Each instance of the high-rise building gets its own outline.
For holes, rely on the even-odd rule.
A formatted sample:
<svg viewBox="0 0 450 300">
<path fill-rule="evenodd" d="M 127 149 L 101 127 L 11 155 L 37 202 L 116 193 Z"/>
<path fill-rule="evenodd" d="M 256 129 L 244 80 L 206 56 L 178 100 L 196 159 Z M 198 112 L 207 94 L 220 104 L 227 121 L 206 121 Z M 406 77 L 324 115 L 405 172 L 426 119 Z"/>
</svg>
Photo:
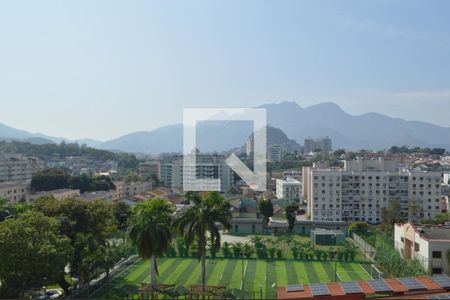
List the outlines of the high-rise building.
<svg viewBox="0 0 450 300">
<path fill-rule="evenodd" d="M 222 192 L 226 192 L 231 188 L 234 183 L 234 173 L 230 167 L 225 162 L 226 156 L 215 154 L 196 154 L 196 165 L 188 166 L 186 170 L 184 168 L 183 156 L 174 156 L 166 159 L 160 163 L 160 169 L 161 181 L 164 185 L 164 186 L 179 190 L 183 190 L 184 180 L 184 172 L 188 172 L 191 176 L 195 171 L 195 178 L 200 179 L 220 179 L 220 189 Z"/>
<path fill-rule="evenodd" d="M 275 144 L 273 145 L 269 145 L 267 148 L 267 158 L 268 162 L 278 162 L 283 160 L 283 147 L 280 145 Z"/>
<path fill-rule="evenodd" d="M 380 158 L 376 160 L 367 160 L 359 159 L 345 162 L 344 168 L 305 168 L 303 175 L 304 182 L 308 185 L 307 194 L 308 213 L 312 220 L 355 221 L 365 221 L 371 223 L 381 223 L 381 208 L 388 207 L 391 202 L 396 201 L 400 202 L 400 212 L 404 217 L 417 218 L 423 217 L 428 218 L 441 211 L 441 192 L 440 188 L 441 178 L 441 173 L 399 169 L 396 161 Z"/>
</svg>

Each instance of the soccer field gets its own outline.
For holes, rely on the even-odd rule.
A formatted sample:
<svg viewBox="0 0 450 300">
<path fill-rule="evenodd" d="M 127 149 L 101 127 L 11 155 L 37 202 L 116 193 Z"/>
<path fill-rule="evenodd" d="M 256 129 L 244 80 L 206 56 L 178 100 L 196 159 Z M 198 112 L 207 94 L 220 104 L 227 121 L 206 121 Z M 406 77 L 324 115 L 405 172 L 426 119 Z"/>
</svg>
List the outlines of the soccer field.
<svg viewBox="0 0 450 300">
<path fill-rule="evenodd" d="M 311 262 L 288 260 L 272 260 L 250 259 L 246 260 L 234 259 L 208 259 L 206 267 L 208 285 L 221 285 L 231 288 L 241 289 L 242 283 L 242 265 L 244 269 L 243 290 L 250 295 L 253 291 L 258 293 L 262 287 L 263 298 L 275 298 L 275 287 L 299 283 L 305 284 L 310 283 L 325 283 L 335 281 L 335 276 L 338 281 L 349 281 L 359 279 L 370 279 L 371 277 L 359 263 L 340 263 L 315 261 Z M 159 272 L 158 283 L 173 284 L 188 287 L 192 284 L 200 284 L 200 264 L 198 259 L 190 258 L 169 258 L 165 257 L 159 259 Z M 138 260 L 135 264 L 131 265 L 111 281 L 109 296 L 113 298 L 123 298 L 129 295 L 138 295 L 138 285 L 142 282 L 150 282 L 150 262 Z M 104 287 L 94 293 L 91 297 L 96 298 L 105 298 L 108 290 Z M 335 275 L 335 266 L 337 271 Z"/>
</svg>

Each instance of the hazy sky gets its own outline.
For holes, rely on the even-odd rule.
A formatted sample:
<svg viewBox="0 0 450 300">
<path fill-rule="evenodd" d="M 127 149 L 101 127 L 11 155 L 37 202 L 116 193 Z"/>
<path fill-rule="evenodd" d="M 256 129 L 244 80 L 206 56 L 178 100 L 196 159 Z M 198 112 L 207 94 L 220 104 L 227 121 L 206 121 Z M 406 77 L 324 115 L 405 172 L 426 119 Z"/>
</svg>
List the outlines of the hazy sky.
<svg viewBox="0 0 450 300">
<path fill-rule="evenodd" d="M 183 107 L 251 107 L 281 101 L 295 101 L 304 106 L 326 101 L 336 102 L 352 115 L 374 111 L 410 120 L 422 120 L 450 127 L 450 1 L 399 1 L 391 0 L 363 1 L 184 1 L 29 1 L 0 1 L 0 123 L 30 131 L 71 138 L 89 137 L 104 140 L 137 130 L 149 130 L 163 125 L 180 122 Z"/>
</svg>

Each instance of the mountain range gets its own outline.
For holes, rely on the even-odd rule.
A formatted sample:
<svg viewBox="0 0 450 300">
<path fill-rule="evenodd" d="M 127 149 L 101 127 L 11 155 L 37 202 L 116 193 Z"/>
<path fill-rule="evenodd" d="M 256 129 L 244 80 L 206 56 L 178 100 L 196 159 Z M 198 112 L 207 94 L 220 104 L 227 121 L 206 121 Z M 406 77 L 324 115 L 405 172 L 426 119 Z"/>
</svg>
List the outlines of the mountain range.
<svg viewBox="0 0 450 300">
<path fill-rule="evenodd" d="M 351 115 L 347 113 L 334 103 L 327 102 L 303 108 L 294 102 L 282 102 L 275 104 L 267 104 L 260 107 L 267 108 L 267 122 L 269 126 L 280 130 L 287 135 L 285 139 L 291 139 L 299 144 L 303 144 L 304 139 L 309 137 L 316 138 L 328 136 L 332 139 L 334 149 L 340 148 L 353 149 L 385 149 L 394 145 L 402 145 L 424 147 L 439 147 L 450 149 L 450 128 L 443 127 L 420 121 L 408 121 L 376 113 L 368 113 L 360 115 Z M 108 141 L 102 142 L 90 139 L 76 140 L 69 140 L 64 138 L 32 133 L 0 124 L 0 140 L 24 140 L 32 143 L 61 142 L 76 142 L 97 148 L 120 151 L 148 153 L 182 152 L 183 125 L 178 124 L 161 127 L 151 131 L 134 132 Z M 198 123 L 197 128 L 197 146 L 203 152 L 224 151 L 242 146 L 250 135 L 252 131 L 252 123 L 243 121 L 210 121 Z M 273 134 L 280 138 L 280 133 L 275 130 L 268 130 L 268 140 L 278 140 L 270 136 Z"/>
</svg>

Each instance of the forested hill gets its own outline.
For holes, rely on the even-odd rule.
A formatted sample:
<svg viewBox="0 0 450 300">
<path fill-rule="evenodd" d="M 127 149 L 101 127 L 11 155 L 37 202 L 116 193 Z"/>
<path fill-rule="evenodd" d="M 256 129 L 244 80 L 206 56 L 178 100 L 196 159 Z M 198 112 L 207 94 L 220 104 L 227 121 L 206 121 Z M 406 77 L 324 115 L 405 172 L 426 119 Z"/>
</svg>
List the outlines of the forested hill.
<svg viewBox="0 0 450 300">
<path fill-rule="evenodd" d="M 84 156 L 96 160 L 102 161 L 113 160 L 118 162 L 120 167 L 128 169 L 133 169 L 137 167 L 137 159 L 134 154 L 124 153 L 117 153 L 110 151 L 97 149 L 77 144 L 79 143 L 68 143 L 62 142 L 59 144 L 34 144 L 27 142 L 12 141 L 8 142 L 4 141 L 0 141 L 0 152 L 11 153 L 18 153 L 27 156 L 37 157 L 41 159 L 46 160 L 55 157 L 63 159 L 69 156 Z"/>
</svg>

